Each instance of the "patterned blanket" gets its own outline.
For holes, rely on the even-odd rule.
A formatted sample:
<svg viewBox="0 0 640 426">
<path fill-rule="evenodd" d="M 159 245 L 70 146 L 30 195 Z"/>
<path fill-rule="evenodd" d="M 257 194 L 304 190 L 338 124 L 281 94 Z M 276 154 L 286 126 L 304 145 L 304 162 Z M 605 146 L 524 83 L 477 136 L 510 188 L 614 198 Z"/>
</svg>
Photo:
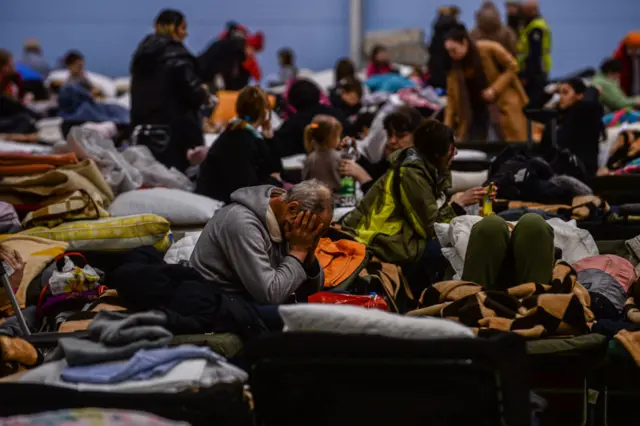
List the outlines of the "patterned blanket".
<svg viewBox="0 0 640 426">
<path fill-rule="evenodd" d="M 499 331 L 508 331 L 517 333 L 529 339 L 534 339 L 552 336 L 574 336 L 588 333 L 595 319 L 590 307 L 591 300 L 588 291 L 576 281 L 577 274 L 571 266 L 564 262 L 558 262 L 554 268 L 552 281 L 548 284 L 527 283 L 502 291 L 488 291 L 478 284 L 462 281 L 447 281 L 438 283 L 424 291 L 420 297 L 420 308 L 407 314 L 414 316 L 435 316 L 455 320 L 473 328 L 477 334 Z"/>
</svg>

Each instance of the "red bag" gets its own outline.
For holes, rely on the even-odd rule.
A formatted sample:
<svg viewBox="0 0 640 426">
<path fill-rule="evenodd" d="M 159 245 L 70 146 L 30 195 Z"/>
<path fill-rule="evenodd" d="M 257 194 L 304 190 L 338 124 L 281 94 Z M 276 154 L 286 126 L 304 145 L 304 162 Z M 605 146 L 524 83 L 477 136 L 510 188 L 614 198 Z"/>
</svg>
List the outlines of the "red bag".
<svg viewBox="0 0 640 426">
<path fill-rule="evenodd" d="M 390 311 L 386 301 L 381 297 L 376 294 L 366 295 L 353 295 L 341 293 L 325 292 L 319 292 L 312 295 L 308 298 L 308 303 L 340 304 L 344 304 L 364 307 L 367 309 L 379 309 L 388 312 Z"/>
</svg>

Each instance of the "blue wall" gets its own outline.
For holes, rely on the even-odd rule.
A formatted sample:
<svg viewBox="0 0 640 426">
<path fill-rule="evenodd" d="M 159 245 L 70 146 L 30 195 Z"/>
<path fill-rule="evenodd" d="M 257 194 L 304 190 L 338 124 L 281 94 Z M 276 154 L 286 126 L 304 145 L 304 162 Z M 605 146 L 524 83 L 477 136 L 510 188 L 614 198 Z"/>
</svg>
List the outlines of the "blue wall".
<svg viewBox="0 0 640 426">
<path fill-rule="evenodd" d="M 348 54 L 348 22 L 349 0 L 63 0 L 0 0 L 0 44 L 16 53 L 20 52 L 23 41 L 28 38 L 39 38 L 48 59 L 54 61 L 72 47 L 86 53 L 88 69 L 114 76 L 126 75 L 131 53 L 144 34 L 150 31 L 153 18 L 162 7 L 177 7 L 188 17 L 190 35 L 186 44 L 197 53 L 223 28 L 225 21 L 234 19 L 256 30 L 263 30 L 266 35 L 266 49 L 259 57 L 265 73 L 277 71 L 276 50 L 287 45 L 296 51 L 299 66 L 317 69 L 332 67 L 338 57 Z M 552 28 L 554 37 L 553 54 L 555 75 L 566 73 L 581 67 L 597 65 L 604 56 L 610 55 L 625 33 L 633 29 L 640 29 L 640 8 L 637 0 L 540 0 L 542 12 Z M 405 27 L 422 27 L 428 33 L 438 5 L 449 2 L 418 0 L 365 0 L 365 30 L 378 30 Z M 474 12 L 481 0 L 453 0 L 463 11 L 463 21 L 472 25 Z"/>
<path fill-rule="evenodd" d="M 19 54 L 25 39 L 35 38 L 39 40 L 48 59 L 55 61 L 70 49 L 78 49 L 86 55 L 87 69 L 113 76 L 127 75 L 130 58 L 137 44 L 145 34 L 151 31 L 153 20 L 161 8 L 172 7 L 180 10 L 187 16 L 189 36 L 185 42 L 192 51 L 201 52 L 220 31 L 228 20 L 235 20 L 249 27 L 252 31 L 261 30 L 266 34 L 266 48 L 259 58 L 265 73 L 277 71 L 276 51 L 285 45 L 295 50 L 299 65 L 315 69 L 321 69 L 333 66 L 338 55 L 347 55 L 349 49 L 348 22 L 349 0 L 0 0 L 0 46 Z"/>
</svg>

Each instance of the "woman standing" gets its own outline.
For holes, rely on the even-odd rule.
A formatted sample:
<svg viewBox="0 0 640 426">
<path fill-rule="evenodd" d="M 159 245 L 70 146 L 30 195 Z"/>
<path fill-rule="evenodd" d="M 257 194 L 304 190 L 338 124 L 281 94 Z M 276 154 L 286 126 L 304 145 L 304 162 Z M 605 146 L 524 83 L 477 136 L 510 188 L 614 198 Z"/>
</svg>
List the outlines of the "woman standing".
<svg viewBox="0 0 640 426">
<path fill-rule="evenodd" d="M 210 93 L 199 78 L 196 58 L 184 47 L 183 42 L 188 34 L 186 19 L 181 12 L 174 10 L 163 10 L 155 20 L 155 33 L 147 36 L 140 44 L 134 54 L 131 64 L 131 127 L 144 126 L 151 133 L 165 135 L 152 138 L 140 138 L 138 142 L 148 146 L 157 160 L 167 166 L 183 171 L 189 167 L 187 151 L 192 148 L 203 144 L 203 131 L 199 108 L 210 101 Z"/>
<path fill-rule="evenodd" d="M 526 119 L 522 109 L 529 101 L 517 76 L 518 68 L 516 59 L 499 44 L 493 41 L 483 40 L 472 42 L 464 28 L 456 28 L 448 33 L 445 39 L 445 47 L 452 62 L 447 77 L 448 99 L 444 123 L 454 129 L 456 137 L 461 140 L 483 141 L 489 139 L 497 139 L 515 141 L 526 141 Z"/>
</svg>

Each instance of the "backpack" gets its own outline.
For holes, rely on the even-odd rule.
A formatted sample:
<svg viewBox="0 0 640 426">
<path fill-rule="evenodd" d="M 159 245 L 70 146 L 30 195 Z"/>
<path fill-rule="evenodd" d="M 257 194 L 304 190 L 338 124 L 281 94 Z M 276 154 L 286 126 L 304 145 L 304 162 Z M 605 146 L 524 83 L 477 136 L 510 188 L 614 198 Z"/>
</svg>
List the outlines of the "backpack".
<svg viewBox="0 0 640 426">
<path fill-rule="evenodd" d="M 326 237 L 321 239 L 316 249 L 316 256 L 324 272 L 324 289 L 346 290 L 350 289 L 358 276 L 365 266 L 369 258 L 365 245 L 357 242 L 344 239 L 333 241 Z"/>
</svg>

